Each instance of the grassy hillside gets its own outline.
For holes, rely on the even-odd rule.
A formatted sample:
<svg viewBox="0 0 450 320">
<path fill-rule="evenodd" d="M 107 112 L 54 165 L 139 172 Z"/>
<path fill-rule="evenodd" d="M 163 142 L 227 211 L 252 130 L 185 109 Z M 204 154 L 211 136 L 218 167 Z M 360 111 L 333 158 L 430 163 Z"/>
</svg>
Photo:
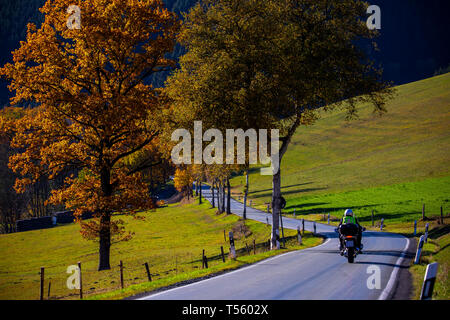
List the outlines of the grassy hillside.
<svg viewBox="0 0 450 320">
<path fill-rule="evenodd" d="M 143 214 L 147 218 L 143 221 L 127 217 L 116 217 L 125 220 L 127 229 L 134 232 L 135 236 L 131 241 L 113 244 L 111 251 L 111 270 L 97 272 L 98 256 L 98 243 L 81 239 L 78 225 L 72 224 L 49 229 L 10 234 L 0 236 L 0 299 L 39 299 L 39 275 L 40 267 L 45 267 L 45 293 L 46 299 L 49 280 L 51 284 L 51 299 L 78 299 L 77 290 L 69 290 L 66 285 L 67 277 L 67 267 L 81 261 L 84 292 L 85 297 L 120 289 L 119 260 L 123 260 L 125 286 L 140 284 L 128 293 L 150 290 L 180 281 L 206 275 L 206 274 L 236 267 L 275 254 L 284 252 L 268 253 L 261 247 L 260 255 L 243 257 L 224 263 L 220 260 L 210 261 L 208 270 L 201 270 L 202 264 L 201 260 L 203 248 L 208 257 L 220 254 L 221 245 L 228 254 L 228 231 L 234 230 L 237 250 L 245 247 L 245 243 L 252 247 L 254 239 L 257 243 L 265 242 L 270 236 L 270 227 L 264 224 L 251 221 L 246 221 L 246 237 L 239 231 L 242 224 L 237 216 L 217 215 L 208 203 L 201 205 L 194 204 L 186 205 L 173 205 Z M 321 239 L 305 236 L 304 247 L 320 244 Z M 149 284 L 144 266 L 145 261 L 149 264 L 153 282 Z M 293 235 L 295 231 L 286 230 L 286 236 Z M 223 238 L 225 229 L 227 234 L 227 241 Z M 116 291 L 115 296 L 123 293 Z"/>
<path fill-rule="evenodd" d="M 428 242 L 424 245 L 420 263 L 411 267 L 413 278 L 414 289 L 413 296 L 414 299 L 419 299 L 422 287 L 427 265 L 435 262 L 439 263 L 438 270 L 437 279 L 433 293 L 433 299 L 438 300 L 450 300 L 450 281 L 449 277 L 450 265 L 450 241 L 449 226 L 440 226 L 435 226 L 430 232 Z"/>
<path fill-rule="evenodd" d="M 287 214 L 296 211 L 306 215 L 328 212 L 334 213 L 340 216 L 345 208 L 353 207 L 365 217 L 374 209 L 377 216 L 400 221 L 415 219 L 421 211 L 423 202 L 429 214 L 437 214 L 442 204 L 447 213 L 450 190 L 450 129 L 450 73 L 398 87 L 397 97 L 387 105 L 388 113 L 381 117 L 373 115 L 370 106 L 363 107 L 358 120 L 346 122 L 343 110 L 324 114 L 322 119 L 312 126 L 299 128 L 282 162 L 282 192 L 287 201 Z M 264 203 L 270 202 L 271 190 L 271 177 L 261 176 L 258 170 L 253 170 L 250 179 L 250 197 L 256 205 L 263 207 Z M 240 176 L 231 180 L 237 191 L 242 191 L 245 179 Z"/>
</svg>

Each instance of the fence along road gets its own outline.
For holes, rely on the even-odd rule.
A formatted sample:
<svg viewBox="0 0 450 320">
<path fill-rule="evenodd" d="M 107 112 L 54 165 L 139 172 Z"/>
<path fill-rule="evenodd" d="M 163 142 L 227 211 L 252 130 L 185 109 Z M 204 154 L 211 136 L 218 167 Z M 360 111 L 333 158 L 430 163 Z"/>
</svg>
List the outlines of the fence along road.
<svg viewBox="0 0 450 320">
<path fill-rule="evenodd" d="M 168 300 L 340 300 L 344 299 L 365 300 L 390 299 L 396 290 L 408 284 L 398 282 L 399 270 L 406 266 L 411 254 L 407 254 L 409 240 L 401 235 L 377 232 L 367 232 L 363 233 L 364 254 L 357 256 L 354 264 L 349 264 L 346 258 L 339 255 L 337 234 L 333 231 L 335 227 L 317 223 L 317 233 L 328 238 L 322 245 L 304 250 L 291 252 L 268 259 L 252 265 L 211 278 L 183 286 L 152 294 L 140 296 L 140 300 L 151 300 L 155 299 Z M 272 223 L 272 216 L 262 211 L 247 207 L 247 218 L 265 223 Z M 296 230 L 297 226 L 301 225 L 301 220 L 292 219 L 283 217 L 283 227 Z M 243 204 L 231 198 L 231 213 L 242 216 Z M 207 200 L 211 202 L 211 192 L 209 186 L 203 186 L 202 193 Z M 313 223 L 305 220 L 305 230 L 313 231 Z M 379 283 L 374 278 L 373 269 L 380 270 Z"/>
</svg>

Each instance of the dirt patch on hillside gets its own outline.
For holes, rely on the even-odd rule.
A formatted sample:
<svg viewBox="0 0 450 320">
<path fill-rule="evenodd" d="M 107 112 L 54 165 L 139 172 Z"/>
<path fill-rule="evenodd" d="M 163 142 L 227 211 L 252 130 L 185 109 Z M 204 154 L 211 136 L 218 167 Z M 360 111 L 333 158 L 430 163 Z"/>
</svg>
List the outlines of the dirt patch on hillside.
<svg viewBox="0 0 450 320">
<path fill-rule="evenodd" d="M 179 192 L 178 192 L 169 198 L 164 200 L 166 204 L 171 204 L 179 202 L 183 199 L 183 194 Z"/>
<path fill-rule="evenodd" d="M 195 198 L 191 197 L 188 198 L 187 196 L 184 197 L 178 202 L 182 205 L 189 204 L 193 204 L 196 200 Z"/>
<path fill-rule="evenodd" d="M 252 235 L 252 231 L 246 226 L 243 220 L 239 220 L 236 224 L 233 225 L 232 230 L 234 239 L 240 239 L 250 237 L 248 236 Z"/>
</svg>

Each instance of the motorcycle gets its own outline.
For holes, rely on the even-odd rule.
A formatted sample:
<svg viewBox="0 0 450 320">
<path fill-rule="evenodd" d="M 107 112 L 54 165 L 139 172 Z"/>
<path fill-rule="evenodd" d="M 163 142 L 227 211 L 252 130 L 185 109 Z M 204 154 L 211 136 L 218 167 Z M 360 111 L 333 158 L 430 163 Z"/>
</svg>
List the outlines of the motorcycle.
<svg viewBox="0 0 450 320">
<path fill-rule="evenodd" d="M 348 263 L 354 263 L 355 257 L 359 254 L 362 249 L 362 243 L 360 248 L 356 248 L 357 240 L 357 235 L 359 231 L 357 226 L 353 224 L 344 224 L 340 226 L 341 232 L 339 233 L 339 228 L 335 228 L 335 232 L 339 234 L 340 240 L 340 244 L 341 243 L 345 245 L 339 249 L 341 249 L 340 254 L 348 258 Z M 363 232 L 367 229 L 363 227 L 362 231 Z"/>
</svg>

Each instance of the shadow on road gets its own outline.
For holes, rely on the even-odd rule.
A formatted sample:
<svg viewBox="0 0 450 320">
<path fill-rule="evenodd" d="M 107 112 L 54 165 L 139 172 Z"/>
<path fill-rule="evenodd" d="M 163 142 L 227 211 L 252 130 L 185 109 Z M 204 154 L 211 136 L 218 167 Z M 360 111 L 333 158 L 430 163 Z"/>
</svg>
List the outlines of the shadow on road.
<svg viewBox="0 0 450 320">
<path fill-rule="evenodd" d="M 364 232 L 363 235 L 363 239 L 366 238 L 376 237 L 389 238 L 405 238 L 403 235 L 399 234 L 390 233 L 386 232 Z"/>
<path fill-rule="evenodd" d="M 379 265 L 386 266 L 394 268 L 408 269 L 410 267 L 408 266 L 407 266 L 389 263 L 379 262 L 374 262 L 358 261 L 353 262 L 356 264 L 373 265 Z"/>
<path fill-rule="evenodd" d="M 366 256 L 374 255 L 383 256 L 387 256 L 400 257 L 403 253 L 402 251 L 386 251 L 368 250 L 364 250 L 364 253 L 362 253 Z M 414 257 L 413 256 L 413 254 L 407 253 L 405 253 L 405 257 L 410 258 Z"/>
</svg>

